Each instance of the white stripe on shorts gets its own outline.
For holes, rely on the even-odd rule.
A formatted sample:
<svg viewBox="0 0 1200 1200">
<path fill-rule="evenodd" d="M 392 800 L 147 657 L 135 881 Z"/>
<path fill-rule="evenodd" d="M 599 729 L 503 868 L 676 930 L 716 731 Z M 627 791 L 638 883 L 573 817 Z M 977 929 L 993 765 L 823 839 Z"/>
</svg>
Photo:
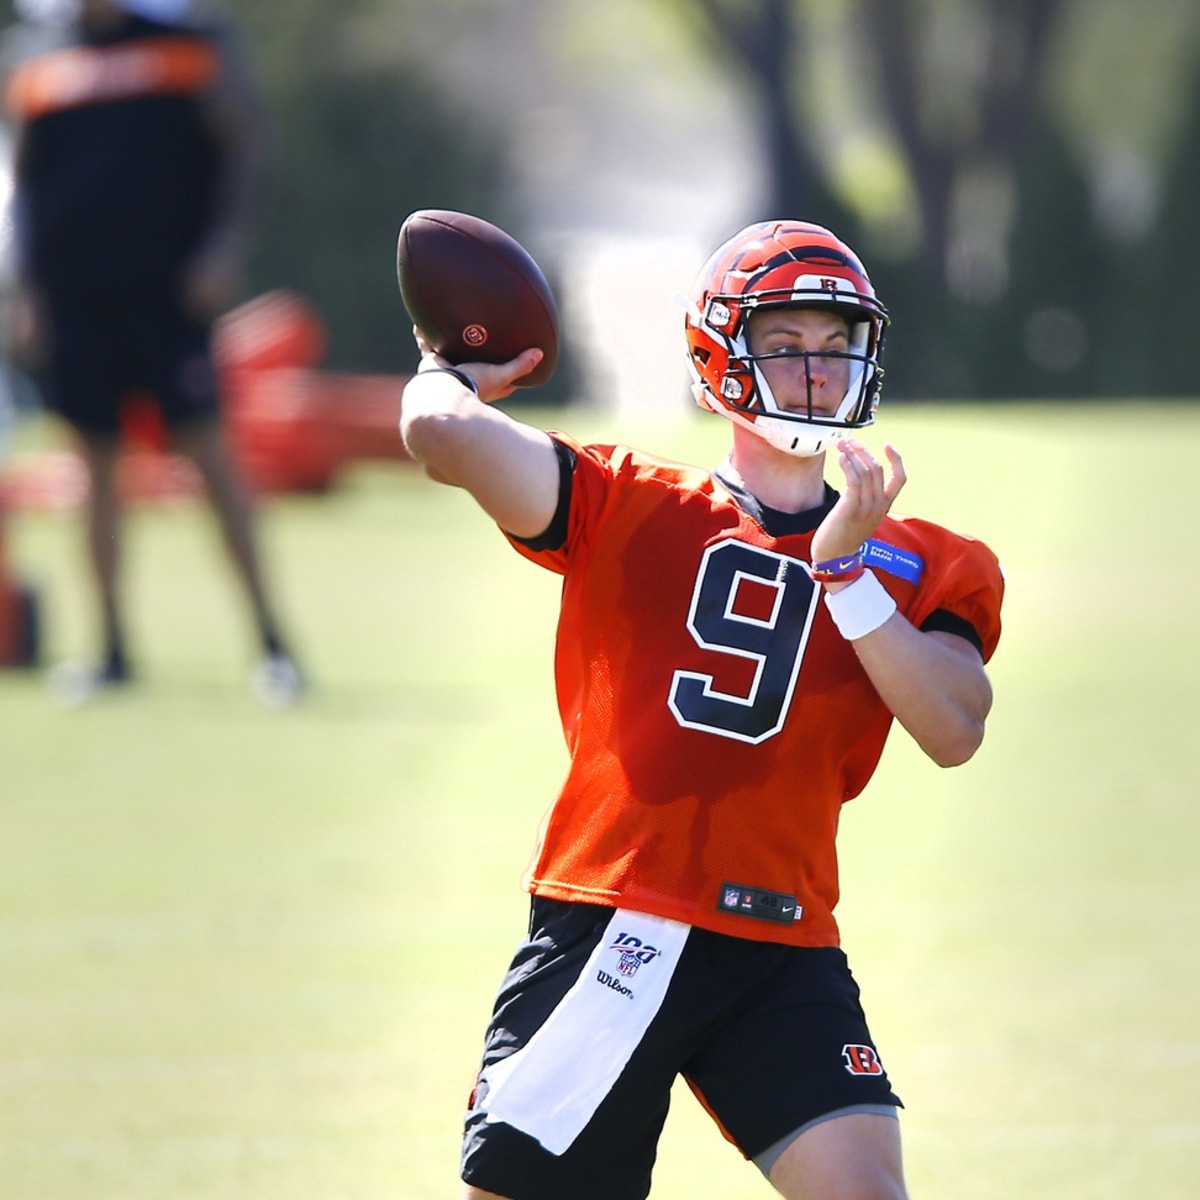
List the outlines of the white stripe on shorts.
<svg viewBox="0 0 1200 1200">
<path fill-rule="evenodd" d="M 525 1047 L 487 1068 L 482 1075 L 482 1106 L 490 1122 L 504 1122 L 534 1138 L 552 1154 L 562 1154 L 579 1135 L 616 1082 L 660 1007 L 690 932 L 690 925 L 647 914 L 617 909 L 577 980 Z"/>
</svg>

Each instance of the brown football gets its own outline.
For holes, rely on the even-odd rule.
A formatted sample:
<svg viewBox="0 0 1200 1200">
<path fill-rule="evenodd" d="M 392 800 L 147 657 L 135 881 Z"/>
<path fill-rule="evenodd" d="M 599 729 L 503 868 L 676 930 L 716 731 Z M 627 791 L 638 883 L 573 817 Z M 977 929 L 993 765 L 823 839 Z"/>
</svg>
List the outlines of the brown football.
<svg viewBox="0 0 1200 1200">
<path fill-rule="evenodd" d="M 558 360 L 559 323 L 556 302 L 539 265 L 512 236 L 481 218 L 450 210 L 425 209 L 414 212 L 405 219 L 398 234 L 397 273 L 401 295 L 409 316 L 436 352 L 454 364 L 474 362 L 504 363 L 530 347 L 540 348 L 545 355 L 536 368 L 518 382 L 524 387 L 545 383 L 553 376 Z"/>
</svg>

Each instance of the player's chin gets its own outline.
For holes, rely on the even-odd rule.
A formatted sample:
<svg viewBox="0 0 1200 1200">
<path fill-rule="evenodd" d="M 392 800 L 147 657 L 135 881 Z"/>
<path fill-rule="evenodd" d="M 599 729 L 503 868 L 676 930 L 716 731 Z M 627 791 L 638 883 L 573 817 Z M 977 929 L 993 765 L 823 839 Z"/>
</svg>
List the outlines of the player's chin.
<svg viewBox="0 0 1200 1200">
<path fill-rule="evenodd" d="M 833 411 L 827 412 L 814 408 L 810 411 L 807 406 L 793 408 L 786 408 L 782 411 L 789 417 L 801 422 L 816 426 L 828 426 L 831 434 L 837 434 L 839 428 L 832 423 L 835 415 Z"/>
</svg>

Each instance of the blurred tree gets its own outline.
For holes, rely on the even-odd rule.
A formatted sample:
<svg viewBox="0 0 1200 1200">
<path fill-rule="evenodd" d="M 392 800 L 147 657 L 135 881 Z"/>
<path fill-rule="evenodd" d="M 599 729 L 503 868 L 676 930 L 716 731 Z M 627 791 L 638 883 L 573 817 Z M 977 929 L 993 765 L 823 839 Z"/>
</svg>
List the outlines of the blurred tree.
<svg viewBox="0 0 1200 1200">
<path fill-rule="evenodd" d="M 956 391 L 964 396 L 1083 397 L 1097 393 L 1096 333 L 1103 320 L 1107 280 L 1114 265 L 1112 249 L 1099 234 L 1092 219 L 1088 183 L 1071 152 L 1059 127 L 1043 113 L 1033 127 L 1026 152 L 1019 161 L 1020 202 L 1014 217 L 1004 288 L 981 302 L 963 306 L 958 324 L 964 385 Z"/>
<path fill-rule="evenodd" d="M 330 364 L 357 370 L 393 370 L 413 364 L 414 350 L 395 278 L 395 240 L 403 216 L 419 207 L 458 208 L 476 212 L 496 209 L 498 163 L 486 146 L 474 144 L 428 86 L 419 81 L 325 68 L 275 94 L 280 114 L 273 163 L 264 188 L 252 265 L 257 287 L 292 286 L 310 297 L 325 316 L 331 333 Z M 459 147 L 452 157 L 443 152 L 451 140 Z"/>
<path fill-rule="evenodd" d="M 876 285 L 906 325 L 889 349 L 889 390 L 910 394 L 945 394 L 971 386 L 967 365 L 954 347 L 962 344 L 960 305 L 993 296 L 1002 266 L 993 231 L 1011 192 L 1047 66 L 1047 49 L 1062 0 L 976 0 L 971 4 L 932 4 L 925 0 L 867 0 L 843 8 L 852 47 L 817 94 L 796 84 L 821 72 L 814 50 L 829 47 L 814 25 L 813 6 L 794 0 L 675 0 L 708 34 L 708 52 L 732 60 L 752 84 L 762 110 L 763 137 L 770 166 L 766 211 L 800 215 L 832 227 L 867 256 Z M 915 209 L 916 238 L 896 241 L 894 216 L 873 221 L 850 193 L 830 185 L 836 171 L 826 147 L 840 136 L 837 123 L 853 118 L 864 93 L 874 92 L 904 166 Z"/>
<path fill-rule="evenodd" d="M 274 125 L 272 153 L 263 189 L 249 281 L 256 291 L 287 285 L 306 295 L 324 316 L 330 332 L 329 366 L 355 371 L 404 372 L 415 364 L 415 351 L 395 278 L 395 238 L 405 215 L 419 208 L 447 208 L 473 212 L 522 237 L 521 212 L 510 175 L 504 111 L 484 112 L 458 89 L 435 48 L 461 31 L 475 0 L 444 0 L 435 13 L 410 0 L 339 0 L 337 22 L 329 22 L 326 0 L 247 0 L 236 14 L 261 63 Z M 574 358 L 564 345 L 556 380 L 536 393 L 542 402 L 560 402 L 570 387 Z"/>
<path fill-rule="evenodd" d="M 395 239 L 404 215 L 420 207 L 467 209 L 501 222 L 508 219 L 503 158 L 479 114 L 459 110 L 433 76 L 418 65 L 373 53 L 361 34 L 380 6 L 371 0 L 340 0 L 338 22 L 329 22 L 325 0 L 249 0 L 234 14 L 262 73 L 273 133 L 259 208 L 249 283 L 255 292 L 286 285 L 304 293 L 324 316 L 330 332 L 329 365 L 343 369 L 388 372 L 412 368 L 415 354 L 394 271 Z"/>
<path fill-rule="evenodd" d="M 1142 394 L 1145 387 L 1138 382 L 1152 373 L 1158 386 L 1154 389 L 1168 396 L 1196 398 L 1200 394 L 1195 353 L 1188 330 L 1200 326 L 1200 223 L 1197 218 L 1197 198 L 1200 194 L 1200 70 L 1196 71 L 1186 109 L 1186 124 L 1165 182 L 1163 208 L 1147 246 L 1133 249 L 1129 273 L 1133 282 L 1126 295 L 1115 297 L 1110 341 L 1131 339 L 1135 348 L 1126 394 Z M 1128 328 L 1131 319 L 1144 322 L 1141 328 Z"/>
<path fill-rule="evenodd" d="M 684 25 L 697 31 L 712 63 L 737 69 L 756 98 L 769 173 L 763 202 L 771 212 L 803 216 L 834 227 L 862 251 L 898 325 L 888 351 L 889 396 L 1109 395 L 1123 389 L 1175 393 L 1188 383 L 1170 354 L 1132 369 L 1121 358 L 1131 295 L 1161 293 L 1194 241 L 1194 188 L 1200 121 L 1200 93 L 1173 95 L 1171 74 L 1144 60 L 1174 35 L 1180 78 L 1200 79 L 1197 15 L 1189 0 L 1151 0 L 1151 11 L 1092 0 L 848 0 L 837 7 L 806 0 L 671 0 Z M 1178 145 L 1160 221 L 1139 226 L 1128 180 L 1152 172 L 1144 143 L 1116 114 L 1133 110 L 1160 135 L 1173 105 L 1194 115 Z M 1071 58 L 1083 60 L 1086 118 L 1073 124 L 1063 106 L 1061 80 Z M 1110 168 L 1126 143 L 1125 190 L 1105 206 L 1101 165 Z M 1131 103 L 1123 90 L 1133 75 L 1159 103 Z M 902 170 L 900 187 L 879 166 L 889 156 Z"/>
<path fill-rule="evenodd" d="M 799 9 L 793 0 L 676 0 L 713 61 L 722 64 L 730 59 L 737 70 L 752 83 L 761 118 L 767 170 L 763 212 L 802 213 L 806 219 L 853 234 L 846 226 L 854 221 L 852 213 L 827 182 L 828 173 L 821 156 L 819 132 L 797 103 L 795 82 L 798 48 L 805 35 Z"/>
<path fill-rule="evenodd" d="M 1179 338 L 1150 363 L 1124 357 L 1132 298 L 1158 310 L 1167 294 L 1183 328 L 1200 318 L 1194 209 L 1200 139 L 1200 15 L 1191 0 L 864 0 L 661 0 L 649 12 L 630 2 L 605 26 L 585 0 L 341 0 L 333 22 L 325 0 L 225 0 L 263 73 L 275 134 L 251 266 L 253 287 L 295 286 L 310 296 L 331 325 L 333 365 L 391 371 L 412 361 L 392 266 L 395 233 L 405 213 L 420 207 L 462 207 L 501 224 L 538 251 L 532 216 L 578 240 L 577 224 L 616 216 L 635 176 L 649 153 L 661 167 L 668 146 L 688 146 L 671 231 L 688 228 L 683 206 L 764 164 L 764 180 L 746 220 L 783 212 L 830 224 L 861 250 L 897 323 L 888 351 L 888 396 L 1074 395 L 1135 389 L 1162 395 L 1194 390 Z M 671 75 L 654 49 L 631 71 L 610 46 L 632 21 L 682 48 Z M 752 107 L 745 133 L 760 153 L 734 155 L 728 127 L 744 96 Z M 664 75 L 688 87 L 687 117 L 660 101 Z M 707 187 L 695 187 L 696 162 L 707 172 Z M 622 144 L 620 126 L 642 120 Z"/>
</svg>

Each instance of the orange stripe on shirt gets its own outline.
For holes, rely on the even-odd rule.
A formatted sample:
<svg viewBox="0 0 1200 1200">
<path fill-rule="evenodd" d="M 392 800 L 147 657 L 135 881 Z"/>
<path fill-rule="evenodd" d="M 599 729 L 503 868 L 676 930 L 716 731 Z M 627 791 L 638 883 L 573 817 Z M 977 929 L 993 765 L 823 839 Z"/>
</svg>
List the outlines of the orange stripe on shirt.
<svg viewBox="0 0 1200 1200">
<path fill-rule="evenodd" d="M 14 115 L 27 121 L 56 111 L 150 95 L 167 94 L 185 95 L 202 92 L 214 82 L 221 66 L 215 48 L 195 38 L 167 36 L 109 47 L 77 47 L 50 52 L 24 62 L 14 70 L 5 94 L 6 105 Z"/>
</svg>

